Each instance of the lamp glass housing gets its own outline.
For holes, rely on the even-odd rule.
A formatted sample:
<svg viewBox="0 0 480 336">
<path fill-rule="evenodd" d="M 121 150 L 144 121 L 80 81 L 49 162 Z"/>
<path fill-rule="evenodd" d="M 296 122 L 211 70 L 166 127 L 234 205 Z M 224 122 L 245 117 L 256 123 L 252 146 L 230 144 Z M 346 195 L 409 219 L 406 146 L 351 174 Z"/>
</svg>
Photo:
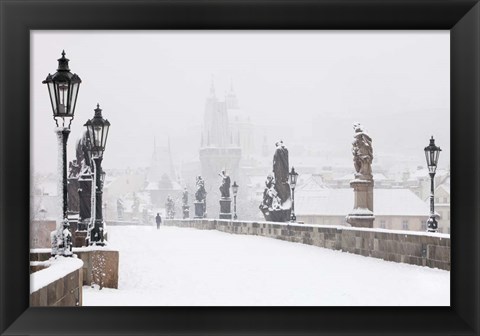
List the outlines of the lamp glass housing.
<svg viewBox="0 0 480 336">
<path fill-rule="evenodd" d="M 232 191 L 234 196 L 238 195 L 237 194 L 239 185 L 236 184 L 236 182 L 235 180 L 232 186 Z"/>
<path fill-rule="evenodd" d="M 78 75 L 71 73 L 68 67 L 68 59 L 65 58 L 65 52 L 62 53 L 62 58 L 58 59 L 59 65 L 56 73 L 52 75 L 50 73 L 43 82 L 47 86 L 49 93 L 52 108 L 53 116 L 58 126 L 59 119 L 62 119 L 65 126 L 65 118 L 73 119 L 81 80 Z"/>
<path fill-rule="evenodd" d="M 90 140 L 90 150 L 92 158 L 97 157 L 103 157 L 103 153 L 105 149 L 110 125 L 109 121 L 103 118 L 101 114 L 101 110 L 97 104 L 97 109 L 95 109 L 95 116 L 91 119 L 86 122 L 84 126 L 86 126 L 88 132 L 88 136 Z"/>
<path fill-rule="evenodd" d="M 436 146 L 435 141 L 433 137 L 433 135 L 430 140 L 430 145 L 424 148 L 426 158 L 427 166 L 430 174 L 435 174 L 438 162 L 439 156 L 440 151 L 441 151 L 440 147 Z"/>
<path fill-rule="evenodd" d="M 295 170 L 293 166 L 289 174 L 290 178 L 290 182 L 291 188 L 295 188 L 297 181 L 298 177 L 298 173 Z"/>
</svg>

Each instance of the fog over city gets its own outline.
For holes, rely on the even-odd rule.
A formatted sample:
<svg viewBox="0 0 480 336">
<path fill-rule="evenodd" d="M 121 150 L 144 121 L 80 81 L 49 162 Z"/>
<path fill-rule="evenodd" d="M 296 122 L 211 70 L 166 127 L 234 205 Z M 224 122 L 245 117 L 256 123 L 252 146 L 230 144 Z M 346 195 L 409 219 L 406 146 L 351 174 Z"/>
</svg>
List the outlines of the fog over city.
<svg viewBox="0 0 480 336">
<path fill-rule="evenodd" d="M 146 306 L 450 306 L 451 233 L 450 186 L 450 31 L 164 31 L 32 31 L 31 36 L 31 97 L 30 306 Z M 55 125 L 47 86 L 41 83 L 58 68 L 48 80 L 58 95 L 76 91 L 76 73 L 82 80 L 65 156 L 65 129 Z M 107 124 L 103 118 L 111 123 L 104 152 L 98 136 Z M 58 101 L 53 108 L 60 114 L 68 111 L 68 101 Z M 299 279 L 303 282 L 295 291 L 284 290 Z M 73 77 L 67 92 L 63 76 Z M 90 133 L 85 135 L 87 119 Z"/>
<path fill-rule="evenodd" d="M 57 167 L 57 142 L 47 88 L 41 81 L 56 70 L 61 53 L 64 49 L 72 72 L 78 74 L 82 80 L 68 144 L 68 160 L 74 159 L 75 142 L 84 130 L 84 123 L 93 116 L 95 107 L 99 102 L 104 117 L 112 123 L 102 166 L 106 169 L 149 166 L 155 144 L 165 146 L 170 142 L 173 159 L 176 163 L 198 161 L 206 99 L 213 88 L 216 96 L 222 100 L 229 91 L 235 91 L 241 111 L 252 123 L 258 139 L 267 141 L 273 156 L 275 140 L 282 139 L 289 148 L 291 165 L 313 156 L 320 165 L 352 165 L 351 146 L 354 122 L 362 123 L 373 140 L 375 164 L 391 168 L 398 162 L 398 170 L 426 164 L 423 150 L 432 134 L 442 151 L 438 167 L 448 169 L 450 162 L 450 131 L 449 58 L 450 36 L 448 31 L 395 32 L 277 31 L 145 31 L 141 32 L 77 31 L 33 31 L 31 37 L 31 101 L 32 169 L 34 173 L 56 172 Z"/>
</svg>

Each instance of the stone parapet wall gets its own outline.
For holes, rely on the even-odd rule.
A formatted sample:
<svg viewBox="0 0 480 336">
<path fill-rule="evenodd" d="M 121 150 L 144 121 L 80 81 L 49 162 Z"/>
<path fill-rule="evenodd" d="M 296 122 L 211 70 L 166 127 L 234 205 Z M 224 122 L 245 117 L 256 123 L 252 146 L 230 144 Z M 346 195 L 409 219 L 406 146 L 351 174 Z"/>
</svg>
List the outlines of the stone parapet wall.
<svg viewBox="0 0 480 336">
<path fill-rule="evenodd" d="M 83 270 L 83 280 L 84 285 L 90 285 L 95 284 L 100 286 L 100 288 L 106 287 L 107 288 L 118 288 L 118 284 L 119 256 L 119 252 L 115 250 L 105 250 L 100 247 L 96 248 L 87 247 L 85 248 L 79 248 L 73 250 L 84 263 Z"/>
<path fill-rule="evenodd" d="M 258 235 L 293 242 L 302 243 L 335 250 L 396 262 L 449 270 L 451 265 L 450 252 L 450 239 L 449 235 L 434 233 L 403 231 L 398 231 L 370 228 L 357 228 L 338 226 L 328 226 L 265 222 L 246 222 L 225 220 L 195 219 L 175 220 L 165 220 L 164 225 L 210 230 L 216 230 L 228 233 Z"/>
<path fill-rule="evenodd" d="M 101 247 L 89 246 L 91 247 L 73 248 L 73 253 L 83 262 L 82 271 L 82 285 L 89 285 L 96 284 L 102 287 L 118 289 L 119 251 L 111 249 L 107 247 Z M 35 262 L 48 260 L 51 257 L 49 249 L 32 249 L 30 252 L 30 260 Z"/>
<path fill-rule="evenodd" d="M 122 220 L 124 221 L 116 220 L 108 220 L 110 221 L 106 221 L 107 229 L 108 231 L 108 226 L 155 226 L 156 224 L 154 220 L 151 221 L 153 222 L 148 223 L 141 221 L 130 221 Z M 163 217 L 162 220 L 163 222 Z"/>
<path fill-rule="evenodd" d="M 50 263 L 51 265 L 30 275 L 31 288 L 30 299 L 30 306 L 40 306 L 44 307 L 49 306 L 63 307 L 82 306 L 82 292 L 83 280 L 82 263 L 79 259 L 61 257 L 66 260 L 55 260 Z"/>
</svg>

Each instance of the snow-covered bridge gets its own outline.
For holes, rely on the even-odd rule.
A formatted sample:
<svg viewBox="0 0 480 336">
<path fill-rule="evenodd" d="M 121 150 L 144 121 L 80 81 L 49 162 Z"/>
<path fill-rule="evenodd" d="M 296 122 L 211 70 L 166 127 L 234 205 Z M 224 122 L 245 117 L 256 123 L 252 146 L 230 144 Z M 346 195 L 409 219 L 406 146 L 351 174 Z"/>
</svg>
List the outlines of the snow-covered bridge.
<svg viewBox="0 0 480 336">
<path fill-rule="evenodd" d="M 431 268 L 392 262 L 318 247 L 257 236 L 231 234 L 217 231 L 163 226 L 159 229 L 143 226 L 109 226 L 109 244 L 120 251 L 119 289 L 83 287 L 83 304 L 87 306 L 105 305 L 135 306 L 196 305 L 200 306 L 221 305 L 237 306 L 242 305 L 330 306 L 341 305 L 439 305 L 448 306 L 450 302 L 450 272 Z"/>
</svg>

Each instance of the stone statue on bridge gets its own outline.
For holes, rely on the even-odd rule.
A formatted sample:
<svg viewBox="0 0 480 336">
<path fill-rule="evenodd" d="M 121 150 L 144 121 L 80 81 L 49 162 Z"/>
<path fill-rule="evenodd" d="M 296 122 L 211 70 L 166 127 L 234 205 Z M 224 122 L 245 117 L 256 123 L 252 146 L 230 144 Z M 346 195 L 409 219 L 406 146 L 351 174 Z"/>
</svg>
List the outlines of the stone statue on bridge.
<svg viewBox="0 0 480 336">
<path fill-rule="evenodd" d="M 373 159 L 373 153 L 372 140 L 370 136 L 366 133 L 360 123 L 355 123 L 353 127 L 355 131 L 354 138 L 352 145 L 352 150 L 354 165 L 356 172 L 355 177 L 361 179 L 366 180 L 370 180 L 372 177 L 372 171 L 371 166 Z"/>
<path fill-rule="evenodd" d="M 169 219 L 174 219 L 175 211 L 175 205 L 174 201 L 170 195 L 167 196 L 166 205 L 166 218 Z"/>
<path fill-rule="evenodd" d="M 182 204 L 184 205 L 188 205 L 188 192 L 186 187 L 185 186 L 182 196 Z"/>
<path fill-rule="evenodd" d="M 195 205 L 195 217 L 193 218 L 204 218 L 206 215 L 206 197 L 207 193 L 205 189 L 205 182 L 200 175 L 199 177 L 198 175 L 196 182 L 196 186 L 195 199 L 196 199 L 194 203 Z"/>
<path fill-rule="evenodd" d="M 182 205 L 183 215 L 183 219 L 185 219 L 189 218 L 189 213 L 188 196 L 188 191 L 186 187 L 185 186 L 182 196 Z"/>
<path fill-rule="evenodd" d="M 230 185 L 231 183 L 230 178 L 223 169 L 219 175 L 222 177 L 222 183 L 219 189 L 221 193 L 221 197 L 224 198 L 229 198 L 230 196 Z"/>
<path fill-rule="evenodd" d="M 276 143 L 276 148 L 273 159 L 273 176 L 269 175 L 266 180 L 262 203 L 259 207 L 267 221 L 283 222 L 287 222 L 290 220 L 291 208 L 291 190 L 288 182 L 289 174 L 289 156 L 288 149 L 281 140 Z"/>
<path fill-rule="evenodd" d="M 73 159 L 75 160 L 69 162 L 69 171 L 68 178 L 78 178 L 79 173 L 81 168 L 76 159 Z"/>
<path fill-rule="evenodd" d="M 230 197 L 230 185 L 231 183 L 230 178 L 226 173 L 225 169 L 219 174 L 222 178 L 222 183 L 219 189 L 221 193 L 221 197 L 219 201 L 220 205 L 220 209 L 219 218 L 222 219 L 232 219 L 231 204 L 232 201 Z"/>
<path fill-rule="evenodd" d="M 354 140 L 352 144 L 352 150 L 355 173 L 355 178 L 350 182 L 350 186 L 354 189 L 354 207 L 347 216 L 346 220 L 350 225 L 358 227 L 373 227 L 373 222 L 375 218 L 373 204 L 373 191 L 374 184 L 371 165 L 373 160 L 373 156 L 372 139 L 365 131 L 359 122 L 353 125 L 354 131 Z"/>
<path fill-rule="evenodd" d="M 84 173 L 86 169 L 87 170 L 91 171 L 90 166 L 89 149 L 90 143 L 89 136 L 87 131 L 84 131 L 84 132 L 81 138 L 77 141 L 76 146 L 76 161 L 80 168 L 80 173 Z"/>
</svg>

